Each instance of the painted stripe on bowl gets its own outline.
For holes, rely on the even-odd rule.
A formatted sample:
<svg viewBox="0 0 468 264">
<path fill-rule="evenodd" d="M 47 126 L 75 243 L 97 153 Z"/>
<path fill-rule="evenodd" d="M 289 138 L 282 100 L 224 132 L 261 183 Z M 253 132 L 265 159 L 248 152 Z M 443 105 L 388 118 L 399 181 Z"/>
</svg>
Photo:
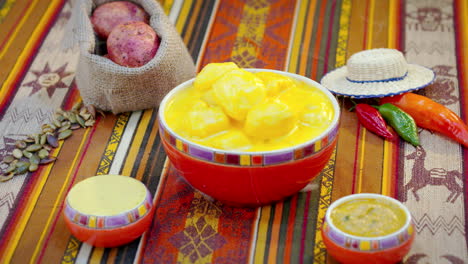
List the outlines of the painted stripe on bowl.
<svg viewBox="0 0 468 264">
<path fill-rule="evenodd" d="M 108 216 L 86 215 L 82 214 L 73 208 L 69 205 L 68 200 L 65 204 L 65 216 L 73 222 L 73 223 L 93 229 L 109 229 L 127 225 L 137 221 L 144 216 L 150 212 L 152 201 L 151 195 L 147 189 L 147 194 L 144 200 L 134 208 L 130 210 L 117 215 L 112 216 Z"/>
<path fill-rule="evenodd" d="M 233 153 L 226 153 L 221 150 L 213 150 L 176 137 L 167 130 L 159 120 L 159 126 L 161 139 L 166 141 L 170 145 L 192 157 L 219 164 L 226 164 L 236 166 L 268 166 L 305 158 L 319 152 L 330 145 L 338 134 L 338 124 L 333 127 L 327 136 L 313 143 L 297 148 L 291 148 L 289 151 L 280 153 L 268 153 L 264 154 L 252 153 L 245 153 L 241 154 Z"/>
</svg>

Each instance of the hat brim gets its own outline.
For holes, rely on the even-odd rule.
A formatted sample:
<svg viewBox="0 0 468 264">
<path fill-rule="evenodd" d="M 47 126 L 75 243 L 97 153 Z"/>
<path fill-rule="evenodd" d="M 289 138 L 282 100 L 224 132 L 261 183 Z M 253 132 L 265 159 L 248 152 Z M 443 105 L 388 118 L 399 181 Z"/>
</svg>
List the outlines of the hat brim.
<svg viewBox="0 0 468 264">
<path fill-rule="evenodd" d="M 345 66 L 336 69 L 326 74 L 321 80 L 321 84 L 335 94 L 356 98 L 374 98 L 390 96 L 421 89 L 433 82 L 435 78 L 435 74 L 431 69 L 415 64 L 408 64 L 408 74 L 402 80 L 392 81 L 366 82 L 362 83 L 352 82 L 346 79 L 347 67 Z"/>
</svg>

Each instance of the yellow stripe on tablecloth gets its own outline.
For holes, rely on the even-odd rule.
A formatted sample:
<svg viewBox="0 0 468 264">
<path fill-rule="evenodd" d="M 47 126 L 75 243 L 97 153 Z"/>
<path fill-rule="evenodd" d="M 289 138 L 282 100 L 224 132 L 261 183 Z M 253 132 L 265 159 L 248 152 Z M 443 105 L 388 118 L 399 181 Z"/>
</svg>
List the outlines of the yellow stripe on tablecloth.
<svg viewBox="0 0 468 264">
<path fill-rule="evenodd" d="M 186 22 L 187 18 L 188 20 L 188 15 L 190 11 L 193 1 L 194 0 L 185 0 L 184 2 L 183 0 L 183 5 L 180 12 L 175 26 L 180 35 L 181 34 L 184 26 L 185 26 Z"/>
<path fill-rule="evenodd" d="M 102 257 L 104 254 L 105 248 L 102 248 L 94 247 L 93 251 L 89 259 L 89 264 L 100 264 L 101 262 Z"/>
<path fill-rule="evenodd" d="M 390 168 L 393 166 L 392 155 L 395 147 L 394 144 L 386 140 L 384 142 L 383 165 L 383 169 L 381 193 L 384 195 L 391 195 L 391 185 L 392 187 L 391 176 L 392 172 Z M 397 48 L 398 40 L 398 35 L 399 29 L 394 28 L 398 23 L 398 15 L 397 13 L 399 0 L 389 0 L 389 11 L 388 34 L 388 47 L 393 49 Z"/>
<path fill-rule="evenodd" d="M 35 263 L 37 257 L 39 252 L 42 247 L 42 243 L 45 237 L 49 230 L 49 226 L 54 218 L 56 210 L 60 207 L 60 204 L 62 200 L 62 196 L 68 187 L 69 181 L 72 175 L 79 158 L 82 150 L 88 137 L 89 131 L 92 129 L 86 129 L 75 156 L 69 168 L 70 168 L 66 175 L 65 180 L 62 186 L 55 202 L 50 212 L 43 231 L 40 236 L 33 254 L 30 260 L 30 263 Z M 54 155 L 58 154 L 58 150 L 54 150 Z M 62 149 L 63 141 L 59 148 Z M 50 168 L 48 172 L 50 172 Z M 53 166 L 48 166 L 51 167 Z"/>
<path fill-rule="evenodd" d="M 130 175 L 134 166 L 135 161 L 138 154 L 144 137 L 146 132 L 154 110 L 145 110 L 143 113 L 131 145 L 127 155 L 123 170 L 122 171 L 122 175 Z"/>
<path fill-rule="evenodd" d="M 266 253 L 265 247 L 267 243 L 268 228 L 270 219 L 271 209 L 271 205 L 267 206 L 265 206 L 260 209 L 260 213 L 261 215 L 259 220 L 258 227 L 256 243 L 255 252 L 251 253 L 254 254 L 254 263 L 263 263 L 264 261 L 265 251 Z"/>
<path fill-rule="evenodd" d="M 38 184 L 32 194 L 30 200 L 34 202 L 28 204 L 21 218 L 20 223 L 18 223 L 17 227 L 4 251 L 3 258 L 0 259 L 0 263 L 9 263 L 27 223 L 31 215 L 32 211 L 49 175 L 52 166 L 47 166 L 44 173 L 41 173 L 41 178 L 38 182 Z M 7 89 L 16 75 L 18 68 L 22 67 L 23 63 L 27 59 L 26 54 L 36 42 L 40 35 L 40 33 L 46 25 L 47 20 L 59 5 L 61 1 L 56 1 L 51 3 L 32 34 L 24 49 L 20 55 L 12 71 L 4 83 L 0 91 L 0 98 L 4 98 Z"/>
<path fill-rule="evenodd" d="M 351 0 L 343 0 L 342 2 L 340 18 L 339 22 L 340 26 L 338 34 L 338 44 L 336 52 L 335 61 L 335 66 L 336 68 L 344 66 L 346 64 L 347 56 L 347 49 L 346 49 L 349 32 L 350 17 L 351 11 Z"/>
<path fill-rule="evenodd" d="M 131 112 L 127 112 L 119 115 L 110 137 L 110 140 L 104 152 L 104 157 L 98 166 L 96 175 L 103 175 L 108 174 L 110 169 L 110 165 L 114 159 L 116 151 L 123 135 L 124 130 L 128 121 L 130 117 Z M 74 247 L 69 244 L 74 244 L 75 241 L 70 240 L 66 248 L 69 249 L 71 248 L 73 250 L 68 250 L 67 254 L 73 256 L 77 256 L 79 251 L 80 247 Z M 69 264 L 65 261 L 62 261 L 62 263 Z"/>
<path fill-rule="evenodd" d="M 1 51 L 0 49 L 0 60 L 4 57 L 8 49 L 26 21 L 27 20 L 34 9 L 39 0 L 34 0 L 28 8 L 25 13 L 22 17 L 20 21 L 16 27 L 15 25 L 15 29 L 5 45 Z"/>
<path fill-rule="evenodd" d="M 293 31 L 291 31 L 293 35 L 292 39 L 292 43 L 289 44 L 290 49 L 288 59 L 288 63 L 285 65 L 288 65 L 287 71 L 295 73 L 297 72 L 297 65 L 299 53 L 302 41 L 302 35 L 304 28 L 306 18 L 307 6 L 308 1 L 304 0 L 298 0 L 296 4 L 296 15 L 294 19 L 294 27 Z"/>
<path fill-rule="evenodd" d="M 365 152 L 367 129 L 361 129 L 362 134 L 361 139 L 361 145 L 359 149 L 360 150 L 359 163 L 359 167 L 357 182 L 357 193 L 361 193 L 362 191 L 363 170 L 365 162 Z M 373 36 L 374 16 L 375 8 L 375 4 L 374 0 L 369 0 L 369 5 L 368 16 L 367 20 L 366 41 L 365 45 L 366 49 L 371 49 L 372 47 Z"/>
<path fill-rule="evenodd" d="M 316 262 L 324 263 L 326 261 L 325 254 L 320 254 L 325 251 L 325 247 L 321 233 L 322 224 L 327 210 L 331 202 L 332 196 L 331 194 L 333 186 L 333 179 L 332 175 L 323 174 L 320 186 L 320 196 L 317 215 L 316 231 L 315 237 L 314 260 Z M 349 25 L 352 3 L 351 5 L 351 0 L 343 0 L 341 4 L 341 9 L 339 21 L 338 40 L 336 49 L 335 66 L 337 68 L 345 65 L 346 59 L 347 42 L 349 31 Z M 325 168 L 324 171 L 328 171 L 327 166 L 333 166 L 336 160 L 336 147 L 330 159 Z"/>
</svg>

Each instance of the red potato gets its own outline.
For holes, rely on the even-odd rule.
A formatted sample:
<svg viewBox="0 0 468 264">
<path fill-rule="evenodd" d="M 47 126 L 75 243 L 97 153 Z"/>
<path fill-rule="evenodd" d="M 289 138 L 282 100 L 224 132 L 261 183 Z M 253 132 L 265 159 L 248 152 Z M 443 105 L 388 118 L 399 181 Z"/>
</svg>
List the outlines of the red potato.
<svg viewBox="0 0 468 264">
<path fill-rule="evenodd" d="M 149 18 L 148 14 L 139 6 L 130 2 L 124 1 L 117 1 L 103 4 L 97 7 L 94 11 L 91 17 L 91 22 L 93 26 L 95 32 L 102 38 L 107 39 L 112 30 L 118 25 L 129 22 L 143 22 L 148 24 Z"/>
<path fill-rule="evenodd" d="M 160 40 L 153 29 L 148 25 L 142 22 L 131 22 L 119 25 L 112 31 L 107 40 L 107 47 L 109 59 L 122 66 L 131 67 L 139 67 L 144 65 L 154 57 L 159 47 Z"/>
</svg>

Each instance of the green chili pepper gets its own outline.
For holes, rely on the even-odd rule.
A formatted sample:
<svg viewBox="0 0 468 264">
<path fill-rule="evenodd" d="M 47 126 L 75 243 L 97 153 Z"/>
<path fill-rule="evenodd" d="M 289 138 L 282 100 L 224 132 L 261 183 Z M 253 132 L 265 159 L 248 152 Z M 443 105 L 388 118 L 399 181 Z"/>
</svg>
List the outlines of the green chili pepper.
<svg viewBox="0 0 468 264">
<path fill-rule="evenodd" d="M 408 114 L 399 108 L 394 105 L 389 103 L 386 103 L 376 107 L 380 113 L 390 126 L 392 126 L 401 138 L 410 143 L 415 146 L 420 146 L 419 137 L 417 131 L 417 127 L 413 118 Z"/>
</svg>

